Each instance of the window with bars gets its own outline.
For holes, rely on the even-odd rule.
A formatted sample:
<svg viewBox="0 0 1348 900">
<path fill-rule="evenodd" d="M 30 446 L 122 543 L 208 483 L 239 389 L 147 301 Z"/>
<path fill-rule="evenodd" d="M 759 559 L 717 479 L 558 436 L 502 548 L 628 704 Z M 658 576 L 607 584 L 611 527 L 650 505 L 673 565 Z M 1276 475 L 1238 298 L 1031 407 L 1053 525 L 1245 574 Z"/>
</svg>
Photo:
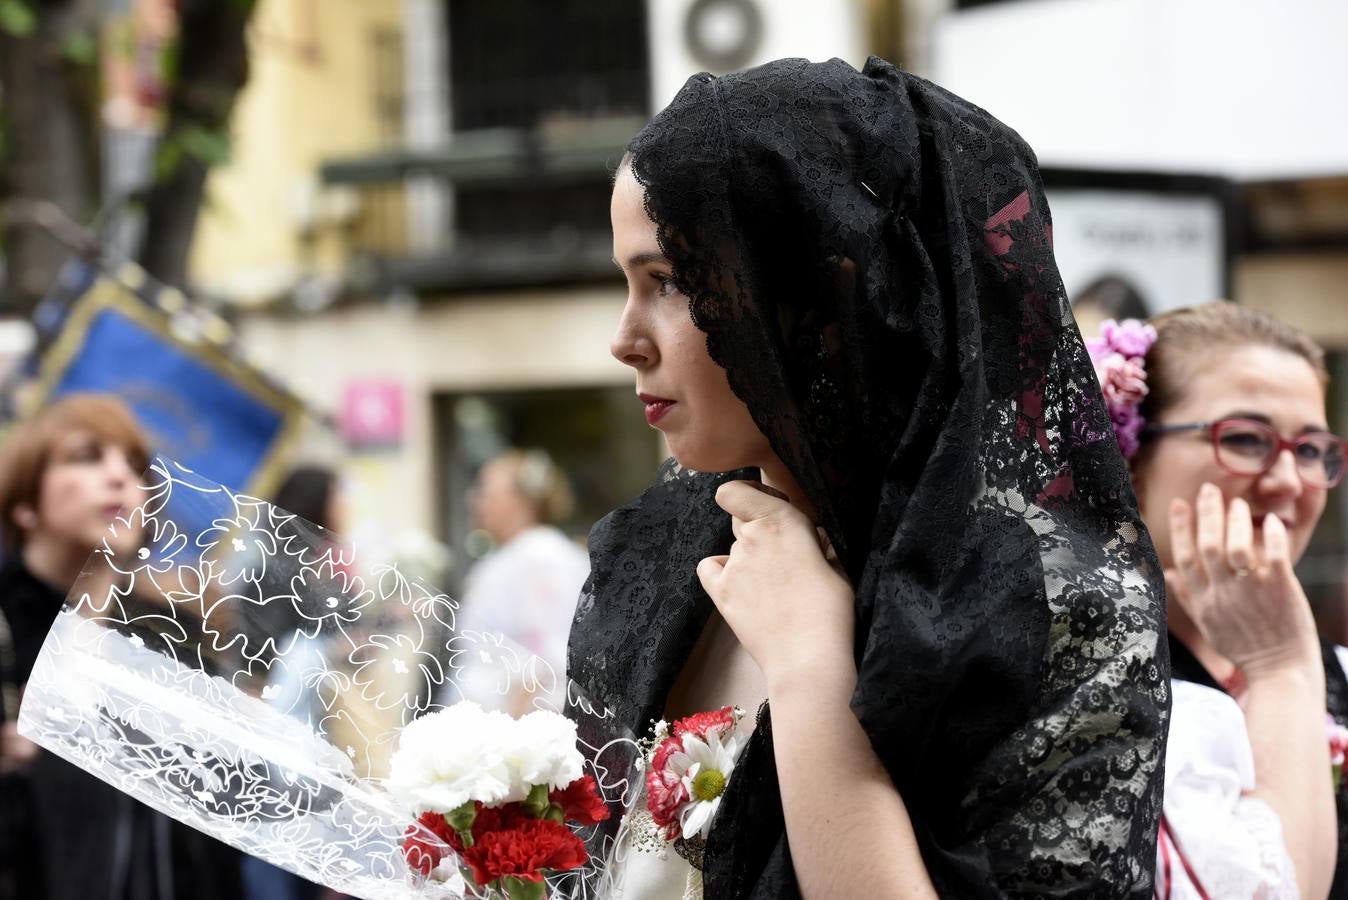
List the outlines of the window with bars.
<svg viewBox="0 0 1348 900">
<path fill-rule="evenodd" d="M 638 121 L 648 113 L 649 79 L 645 3 L 629 0 L 447 0 L 450 85 L 450 118 L 455 132 L 509 129 L 530 134 L 541 155 L 547 154 L 548 135 L 596 134 L 603 124 L 622 119 Z M 459 239 L 495 241 L 595 242 L 608 231 L 609 166 L 615 164 L 627 137 L 614 138 L 613 160 L 584 171 L 536 173 L 490 183 L 456 183 L 455 226 Z"/>
<path fill-rule="evenodd" d="M 452 121 L 455 131 L 502 127 L 531 128 L 559 119 L 641 115 L 646 111 L 649 88 L 649 69 L 646 39 L 645 3 L 634 0 L 447 0 Z"/>
</svg>

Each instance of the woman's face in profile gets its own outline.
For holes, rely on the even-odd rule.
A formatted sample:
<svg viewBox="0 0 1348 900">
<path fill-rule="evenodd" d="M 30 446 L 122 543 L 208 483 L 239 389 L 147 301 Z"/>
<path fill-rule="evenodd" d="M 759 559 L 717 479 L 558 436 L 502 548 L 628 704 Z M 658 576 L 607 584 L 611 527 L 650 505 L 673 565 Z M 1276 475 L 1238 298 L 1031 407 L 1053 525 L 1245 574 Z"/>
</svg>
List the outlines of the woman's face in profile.
<svg viewBox="0 0 1348 900">
<path fill-rule="evenodd" d="M 1154 437 L 1135 466 L 1134 477 L 1140 508 L 1164 566 L 1172 567 L 1168 509 L 1174 497 L 1194 503 L 1202 483 L 1211 482 L 1220 488 L 1227 503 L 1238 497 L 1248 502 L 1255 527 L 1255 548 L 1262 547 L 1262 522 L 1265 516 L 1278 516 L 1287 528 L 1293 561 L 1300 558 L 1326 505 L 1327 489 L 1302 483 L 1290 450 L 1283 450 L 1271 470 L 1256 476 L 1233 474 L 1217 464 L 1207 430 Z M 1159 424 L 1207 422 L 1236 417 L 1259 420 L 1272 425 L 1284 438 L 1291 439 L 1308 431 L 1327 431 L 1324 390 L 1310 364 L 1297 355 L 1275 348 L 1249 343 L 1241 347 L 1211 351 L 1193 363 L 1193 375 L 1179 401 L 1161 414 Z"/>
<path fill-rule="evenodd" d="M 616 179 L 611 204 L 614 257 L 627 279 L 628 298 L 611 345 L 612 355 L 635 371 L 637 393 L 649 423 L 663 433 L 675 458 L 685 467 L 699 471 L 716 472 L 761 465 L 773 456 L 769 444 L 753 421 L 745 404 L 731 391 L 724 370 L 713 362 L 706 349 L 706 335 L 693 324 L 687 298 L 672 284 L 672 267 L 659 248 L 656 226 L 644 210 L 644 190 L 625 164 Z"/>
</svg>

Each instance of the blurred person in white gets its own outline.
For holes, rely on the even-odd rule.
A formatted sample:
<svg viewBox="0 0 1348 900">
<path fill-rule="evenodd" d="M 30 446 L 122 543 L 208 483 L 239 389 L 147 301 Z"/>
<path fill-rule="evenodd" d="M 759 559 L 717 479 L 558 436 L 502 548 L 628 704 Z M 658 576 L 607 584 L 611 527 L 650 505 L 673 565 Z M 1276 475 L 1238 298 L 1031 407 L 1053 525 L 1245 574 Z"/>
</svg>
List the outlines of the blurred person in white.
<svg viewBox="0 0 1348 900">
<path fill-rule="evenodd" d="M 564 681 L 567 641 L 577 598 L 590 570 L 587 554 L 555 526 L 570 515 L 574 501 L 565 475 L 544 451 L 537 449 L 509 449 L 492 458 L 480 469 L 470 498 L 474 525 L 489 535 L 496 547 L 470 569 L 466 580 L 457 630 L 499 634 L 551 666 L 557 678 L 554 699 L 560 699 Z M 495 682 L 485 666 L 465 671 L 461 677 L 465 690 L 483 702 L 498 707 L 502 699 L 492 697 Z M 522 697 L 507 704 L 521 705 L 527 700 Z"/>
<path fill-rule="evenodd" d="M 1348 898 L 1348 866 L 1343 863 L 1348 807 L 1331 774 L 1331 724 L 1348 725 L 1348 650 L 1318 640 L 1309 604 L 1293 570 L 1326 506 L 1327 494 L 1343 478 L 1345 441 L 1329 432 L 1325 412 L 1328 377 L 1321 350 L 1307 335 L 1269 316 L 1221 301 L 1171 312 L 1152 320 L 1155 342 L 1129 345 L 1146 327 L 1134 321 L 1103 331 L 1105 345 L 1089 342 L 1115 426 L 1131 420 L 1139 442 L 1119 433 L 1141 510 L 1165 571 L 1174 700 L 1165 767 L 1165 795 L 1156 871 L 1157 896 L 1174 898 Z"/>
</svg>

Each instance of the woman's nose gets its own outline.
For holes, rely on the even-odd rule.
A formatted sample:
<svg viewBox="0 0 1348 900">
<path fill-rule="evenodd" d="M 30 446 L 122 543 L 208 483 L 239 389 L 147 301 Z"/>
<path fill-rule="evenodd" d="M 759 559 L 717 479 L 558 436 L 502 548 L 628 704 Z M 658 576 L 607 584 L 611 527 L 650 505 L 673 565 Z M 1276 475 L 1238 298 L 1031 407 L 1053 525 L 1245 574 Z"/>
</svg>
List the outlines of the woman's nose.
<svg viewBox="0 0 1348 900">
<path fill-rule="evenodd" d="M 139 478 L 140 473 L 133 470 L 127 454 L 119 447 L 109 447 L 104 450 L 103 459 L 104 469 L 109 480 L 118 485 L 122 485 L 133 482 Z"/>
<path fill-rule="evenodd" d="M 1298 497 L 1304 487 L 1294 454 L 1291 449 L 1283 449 L 1279 453 L 1270 469 L 1260 478 L 1260 487 L 1265 492 L 1288 493 Z"/>
<path fill-rule="evenodd" d="M 656 362 L 657 356 L 654 344 L 647 335 L 629 306 L 624 311 L 610 345 L 610 351 L 614 358 L 623 363 L 637 369 L 646 367 Z"/>
</svg>

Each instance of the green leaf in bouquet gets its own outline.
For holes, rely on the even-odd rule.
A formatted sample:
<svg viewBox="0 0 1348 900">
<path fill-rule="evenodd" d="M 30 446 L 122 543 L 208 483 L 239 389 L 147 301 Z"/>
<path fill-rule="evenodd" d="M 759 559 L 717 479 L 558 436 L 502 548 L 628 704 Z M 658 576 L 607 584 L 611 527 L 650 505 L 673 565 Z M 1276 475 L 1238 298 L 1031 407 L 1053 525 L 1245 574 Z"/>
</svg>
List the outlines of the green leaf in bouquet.
<svg viewBox="0 0 1348 900">
<path fill-rule="evenodd" d="M 476 803 L 470 800 L 446 814 L 444 818 L 451 828 L 457 833 L 465 848 L 473 846 L 472 828 L 476 820 Z"/>
<path fill-rule="evenodd" d="M 550 805 L 548 785 L 534 785 L 531 789 L 529 795 L 522 803 L 534 818 L 544 818 Z"/>
<path fill-rule="evenodd" d="M 508 900 L 542 900 L 546 895 L 546 882 L 542 880 L 532 881 L 512 876 L 506 876 L 500 879 Z"/>
<path fill-rule="evenodd" d="M 1340 787 L 1342 779 L 1343 763 L 1332 764 L 1332 781 L 1334 793 L 1337 793 Z"/>
</svg>

